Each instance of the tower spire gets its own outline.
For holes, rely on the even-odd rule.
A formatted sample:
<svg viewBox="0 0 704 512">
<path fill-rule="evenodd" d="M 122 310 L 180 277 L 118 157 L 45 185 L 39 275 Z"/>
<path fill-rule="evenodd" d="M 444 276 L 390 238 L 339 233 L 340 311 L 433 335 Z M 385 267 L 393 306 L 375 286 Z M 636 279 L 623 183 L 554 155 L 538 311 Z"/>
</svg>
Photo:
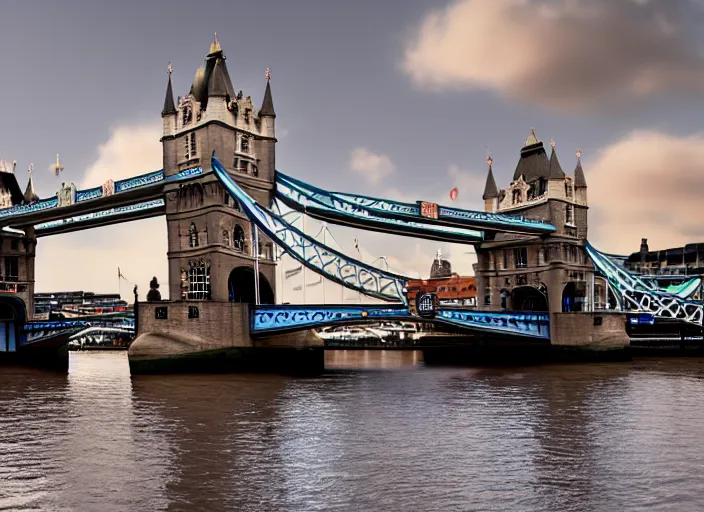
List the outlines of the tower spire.
<svg viewBox="0 0 704 512">
<path fill-rule="evenodd" d="M 221 45 L 220 44 L 218 38 L 217 32 L 215 32 L 214 35 L 214 40 L 212 44 L 211 42 L 210 50 L 209 54 L 214 54 L 222 51 Z"/>
<path fill-rule="evenodd" d="M 261 108 L 259 112 L 259 117 L 270 117 L 275 118 L 276 116 L 274 108 L 270 84 L 271 76 L 271 72 L 270 68 L 267 68 L 265 73 L 266 85 L 265 93 Z"/>
<path fill-rule="evenodd" d="M 28 169 L 29 176 L 29 180 L 24 194 L 24 198 L 25 202 L 30 203 L 37 201 L 39 198 L 35 191 L 33 180 L 33 165 L 31 162 Z"/>
<path fill-rule="evenodd" d="M 168 81 L 164 105 L 162 112 L 162 116 L 170 115 L 177 113 L 174 100 L 173 94 L 171 77 L 173 70 L 171 63 L 169 62 L 167 67 Z"/>
<path fill-rule="evenodd" d="M 490 155 L 487 159 L 488 171 L 484 192 L 482 198 L 485 200 L 494 199 L 499 197 L 498 191 L 494 177 L 492 168 L 493 160 Z"/>
<path fill-rule="evenodd" d="M 587 186 L 581 162 L 582 151 L 579 148 L 576 152 L 577 160 L 577 164 L 575 168 L 574 175 L 574 184 L 575 188 L 586 188 Z"/>
<path fill-rule="evenodd" d="M 556 152 L 556 144 L 554 139 L 551 139 L 550 144 L 552 148 L 550 157 L 549 162 L 549 170 L 548 179 L 565 179 L 565 174 L 559 162 Z"/>
</svg>

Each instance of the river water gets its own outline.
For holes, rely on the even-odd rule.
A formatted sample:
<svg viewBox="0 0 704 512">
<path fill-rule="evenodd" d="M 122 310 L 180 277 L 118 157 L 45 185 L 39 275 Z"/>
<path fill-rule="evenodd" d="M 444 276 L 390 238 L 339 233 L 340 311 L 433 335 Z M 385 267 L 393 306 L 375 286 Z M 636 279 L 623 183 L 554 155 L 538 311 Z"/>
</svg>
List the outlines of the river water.
<svg viewBox="0 0 704 512">
<path fill-rule="evenodd" d="M 0 510 L 42 510 L 151 511 L 156 510 L 329 511 L 523 510 L 527 511 L 704 510 L 704 359 L 641 360 L 622 364 L 557 365 L 516 368 L 426 368 L 417 352 L 328 352 L 326 373 L 320 378 L 295 378 L 266 375 L 163 376 L 130 378 L 125 353 L 73 353 L 68 376 L 21 369 L 0 369 Z"/>
</svg>

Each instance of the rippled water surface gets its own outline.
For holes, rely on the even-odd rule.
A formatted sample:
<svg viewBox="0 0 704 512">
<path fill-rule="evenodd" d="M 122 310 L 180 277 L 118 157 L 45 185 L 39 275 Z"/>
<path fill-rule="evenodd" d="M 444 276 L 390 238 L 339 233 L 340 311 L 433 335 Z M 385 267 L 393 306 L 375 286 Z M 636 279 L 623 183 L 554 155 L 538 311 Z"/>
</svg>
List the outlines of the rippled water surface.
<svg viewBox="0 0 704 512">
<path fill-rule="evenodd" d="M 72 353 L 70 374 L 58 375 L 23 369 L 0 369 L 0 509 L 149 511 L 156 510 L 350 510 L 553 510 L 704 510 L 704 360 L 637 361 L 633 363 L 488 369 L 440 369 L 424 367 L 417 352 L 334 352 L 327 355 L 328 372 L 320 378 L 239 375 L 130 377 L 125 353 Z"/>
</svg>

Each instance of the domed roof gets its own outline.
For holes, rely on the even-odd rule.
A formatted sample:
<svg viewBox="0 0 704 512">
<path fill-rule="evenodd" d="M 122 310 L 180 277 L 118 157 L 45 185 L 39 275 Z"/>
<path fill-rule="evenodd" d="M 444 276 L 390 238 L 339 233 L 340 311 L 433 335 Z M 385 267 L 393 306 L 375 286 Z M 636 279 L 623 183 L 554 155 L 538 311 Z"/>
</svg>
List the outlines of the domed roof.
<svg viewBox="0 0 704 512">
<path fill-rule="evenodd" d="M 193 83 L 191 89 L 191 93 L 197 101 L 202 102 L 207 91 L 205 84 L 205 68 L 201 66 L 196 72 Z"/>
</svg>

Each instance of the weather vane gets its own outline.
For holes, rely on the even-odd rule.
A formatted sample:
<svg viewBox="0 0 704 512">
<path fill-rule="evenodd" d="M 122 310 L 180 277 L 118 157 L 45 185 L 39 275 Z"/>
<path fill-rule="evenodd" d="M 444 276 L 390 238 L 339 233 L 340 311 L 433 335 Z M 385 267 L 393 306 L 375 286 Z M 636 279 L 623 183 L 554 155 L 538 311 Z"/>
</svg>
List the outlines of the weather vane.
<svg viewBox="0 0 704 512">
<path fill-rule="evenodd" d="M 59 153 L 57 153 L 56 158 L 56 162 L 52 167 L 52 169 L 56 176 L 58 176 L 62 172 L 64 168 L 61 163 Z"/>
<path fill-rule="evenodd" d="M 169 76 L 171 76 L 173 71 L 173 68 L 171 63 L 169 61 L 167 68 L 167 72 Z"/>
<path fill-rule="evenodd" d="M 550 144 L 552 148 L 555 148 L 556 144 L 555 140 L 553 139 L 551 139 Z"/>
<path fill-rule="evenodd" d="M 577 149 L 576 154 L 576 155 L 578 159 L 581 158 L 582 154 L 582 153 L 581 149 Z"/>
<path fill-rule="evenodd" d="M 489 155 L 486 161 L 488 166 L 491 167 L 493 163 L 493 159 L 492 159 L 491 155 Z"/>
<path fill-rule="evenodd" d="M 28 170 L 31 179 L 32 176 L 33 170 L 33 163 L 30 162 Z"/>
<path fill-rule="evenodd" d="M 271 69 L 267 67 L 265 73 L 265 79 L 268 81 L 272 80 L 271 79 Z"/>
</svg>

